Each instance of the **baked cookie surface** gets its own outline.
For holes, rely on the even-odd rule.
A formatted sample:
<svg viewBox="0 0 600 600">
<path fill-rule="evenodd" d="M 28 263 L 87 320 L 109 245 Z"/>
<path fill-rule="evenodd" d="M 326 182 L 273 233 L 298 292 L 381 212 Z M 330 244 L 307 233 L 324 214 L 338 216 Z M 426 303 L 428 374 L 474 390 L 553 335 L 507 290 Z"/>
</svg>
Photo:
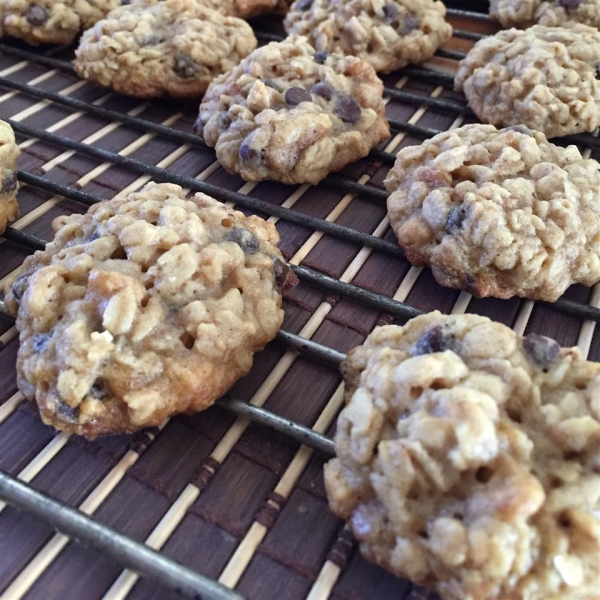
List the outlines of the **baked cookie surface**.
<svg viewBox="0 0 600 600">
<path fill-rule="evenodd" d="M 498 21 L 505 27 L 525 28 L 537 23 L 541 25 L 556 27 L 562 26 L 568 23 L 582 23 L 593 27 L 600 28 L 600 0 L 553 0 L 549 1 L 539 0 L 490 0 L 490 16 Z"/>
<path fill-rule="evenodd" d="M 370 65 L 358 58 L 315 51 L 304 38 L 291 37 L 279 43 L 274 42 L 257 49 L 230 72 L 216 79 L 208 89 L 201 105 L 196 127 L 209 146 L 214 147 L 219 161 L 230 173 L 237 174 L 247 181 L 273 180 L 285 183 L 317 183 L 327 175 L 368 154 L 372 147 L 390 135 L 382 96 L 383 85 Z"/>
<path fill-rule="evenodd" d="M 429 265 L 440 285 L 466 290 L 479 297 L 490 296 L 509 298 L 514 295 L 553 302 L 574 282 L 590 286 L 600 280 L 600 164 L 592 159 L 583 159 L 576 146 L 560 147 L 547 141 L 543 134 L 520 127 L 497 130 L 491 125 L 473 124 L 439 134 L 417 146 L 402 149 L 385 182 L 388 192 L 388 216 L 395 233 L 409 260 L 416 266 Z"/>
<path fill-rule="evenodd" d="M 437 312 L 411 319 L 404 327 L 387 326 L 376 329 L 361 347 L 352 350 L 343 364 L 347 405 L 338 418 L 335 440 L 337 458 L 325 465 L 325 483 L 331 509 L 349 523 L 365 557 L 396 574 L 436 590 L 445 600 L 595 600 L 598 596 L 598 566 L 600 559 L 600 364 L 583 360 L 577 347 L 561 349 L 555 341 L 535 334 L 522 338 L 507 327 L 476 315 L 445 316 Z"/>
<path fill-rule="evenodd" d="M 292 5 L 284 21 L 284 26 L 288 34 L 307 36 L 308 40 L 317 50 L 347 54 L 356 56 L 370 63 L 378 72 L 390 72 L 411 63 L 419 63 L 431 57 L 439 47 L 452 37 L 452 26 L 444 20 L 446 10 L 444 4 L 438 0 L 296 0 Z"/>
<path fill-rule="evenodd" d="M 254 17 L 262 14 L 273 13 L 284 14 L 289 8 L 292 0 L 202 0 L 207 6 L 226 15 L 244 19 Z"/>
<path fill-rule="evenodd" d="M 18 188 L 17 169 L 17 159 L 20 154 L 20 151 L 16 143 L 14 133 L 9 124 L 0 120 L 0 234 L 4 231 L 8 223 L 14 221 L 18 215 L 18 211 L 17 192 Z"/>
<path fill-rule="evenodd" d="M 76 53 L 75 68 L 80 76 L 124 94 L 144 98 L 159 97 L 165 95 L 181 98 L 200 98 L 212 80 L 217 76 L 229 70 L 256 47 L 256 39 L 250 26 L 240 19 L 229 17 L 208 8 L 202 0 L 134 0 L 131 4 L 114 9 L 106 18 L 84 33 Z"/>
<path fill-rule="evenodd" d="M 91 437 L 127 432 L 158 424 L 175 413 L 199 411 L 209 406 L 251 368 L 253 355 L 275 336 L 282 322 L 281 292 L 295 280 L 276 246 L 278 236 L 274 226 L 257 217 L 248 217 L 201 193 L 188 201 L 179 185 L 150 183 L 138 192 L 96 204 L 85 214 L 55 219 L 56 239 L 25 261 L 22 273 L 7 289 L 7 305 L 16 314 L 21 343 L 17 362 L 18 384 L 25 397 L 36 400 L 43 420 L 56 428 Z"/>
<path fill-rule="evenodd" d="M 96 22 L 105 17 L 108 12 L 121 4 L 120 0 L 0 0 L 0 35 L 7 35 L 22 39 L 31 44 L 49 43 L 54 44 L 71 44 L 80 32 L 93 26 Z"/>
<path fill-rule="evenodd" d="M 499 32 L 477 42 L 460 64 L 455 80 L 455 89 L 463 91 L 471 108 L 481 121 L 499 126 L 522 124 L 544 133 L 549 137 L 561 136 L 580 132 L 593 132 L 600 124 L 600 82 L 597 69 L 600 62 L 600 30 L 577 23 L 568 27 L 548 27 L 537 25 L 523 31 L 514 29 Z"/>
</svg>

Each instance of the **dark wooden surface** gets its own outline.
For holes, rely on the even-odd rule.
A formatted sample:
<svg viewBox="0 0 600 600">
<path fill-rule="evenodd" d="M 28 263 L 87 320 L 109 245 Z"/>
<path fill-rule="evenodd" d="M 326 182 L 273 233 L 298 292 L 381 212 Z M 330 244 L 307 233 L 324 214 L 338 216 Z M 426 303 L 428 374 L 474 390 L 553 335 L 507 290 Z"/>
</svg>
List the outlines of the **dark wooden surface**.
<svg viewBox="0 0 600 600">
<path fill-rule="evenodd" d="M 189 482 L 204 488 L 163 548 L 164 553 L 211 577 L 218 577 L 265 504 L 299 447 L 279 434 L 254 426 L 247 429 L 209 481 L 205 478 L 207 459 L 235 418 L 216 406 L 199 415 L 173 418 L 151 444 L 140 434 L 89 442 L 72 438 L 31 482 L 34 487 L 77 507 L 131 447 L 139 449 L 141 457 L 94 514 L 100 521 L 143 542 Z M 251 560 L 236 589 L 256 600 L 304 599 L 343 532 L 343 524 L 328 511 L 322 481 L 322 457 L 313 456 L 290 495 L 270 521 L 270 529 Z M 332 307 L 312 339 L 343 352 L 362 342 L 375 325 L 394 322 L 392 317 L 302 283 L 288 296 L 284 328 L 297 334 L 323 301 Z M 71 541 L 30 587 L 26 599 L 100 599 L 121 572 L 121 566 Z M 336 370 L 300 356 L 285 373 L 265 404 L 266 409 L 311 427 L 341 381 Z M 52 536 L 51 528 L 8 507 L 0 515 L 0 595 Z M 0 469 L 17 475 L 56 435 L 40 423 L 33 406 L 23 403 L 0 426 Z M 412 586 L 365 562 L 353 548 L 331 594 L 337 600 L 396 600 L 417 595 Z M 387 296 L 393 296 L 411 266 L 403 260 L 373 251 L 351 283 Z M 324 235 L 301 263 L 334 277 L 339 277 L 361 249 L 357 245 Z M 564 345 L 576 345 L 582 322 L 545 306 L 535 304 L 525 330 L 552 336 Z M 406 300 L 418 309 L 450 312 L 460 293 L 437 286 L 428 270 L 422 272 Z M 370 234 L 386 215 L 383 204 L 357 196 L 335 222 Z M 233 395 L 248 401 L 284 354 L 286 348 L 273 342 L 256 359 L 252 372 L 235 386 Z M 160 123 L 177 112 L 183 112 L 173 127 L 191 132 L 197 105 L 164 100 L 151 103 L 139 116 Z M 324 219 L 345 193 L 313 186 L 294 204 L 294 210 Z M 138 174 L 112 166 L 82 189 L 108 199 L 138 178 Z M 510 301 L 472 300 L 467 309 L 513 326 L 524 304 L 519 298 Z M 44 174 L 51 181 L 72 185 L 101 162 L 77 154 Z M 14 338 L 0 348 L 0 406 L 16 392 L 14 366 L 18 342 Z M 23 151 L 19 169 L 41 174 L 44 165 L 64 151 L 58 147 L 38 142 Z M 167 168 L 194 177 L 216 161 L 212 150 L 190 149 Z M 62 200 L 23 230 L 47 239 L 51 236 L 50 222 L 56 216 L 86 209 L 73 201 Z M 281 250 L 288 259 L 313 235 L 313 230 L 280 219 Z M 157 136 L 130 155 L 154 166 L 178 148 L 178 143 Z M 117 152 L 141 137 L 139 132 L 122 125 L 100 139 L 95 146 Z M 108 123 L 84 114 L 57 133 L 81 141 Z M 7 241 L 0 245 L 0 278 L 16 269 L 30 250 Z M 50 104 L 21 121 L 30 127 L 45 128 L 71 114 L 68 109 Z M 368 157 L 343 172 L 356 181 L 363 172 L 372 174 L 371 183 L 380 187 L 388 169 Z M 282 204 L 295 189 L 275 183 L 260 183 L 250 194 L 274 204 Z M 50 194 L 25 185 L 19 193 L 22 218 L 51 198 Z M 174 593 L 141 579 L 129 594 L 133 599 L 176 598 Z M 11 117 L 38 102 L 22 93 L 0 102 L 0 118 Z M 35 86 L 58 92 L 78 81 L 73 72 L 58 71 Z M 428 109 L 417 124 L 442 130 L 452 126 L 455 116 Z M 6 77 L 14 81 L 27 82 L 48 72 L 44 66 L 31 62 Z M 207 181 L 237 191 L 244 182 L 218 168 Z M 408 121 L 416 108 L 393 100 L 388 106 L 388 117 Z M 87 83 L 70 95 L 92 103 L 107 92 Z M 104 106 L 127 112 L 141 103 L 112 94 Z M 437 86 L 414 80 L 402 88 L 428 96 Z M 582 303 L 589 302 L 590 290 L 576 285 L 565 296 Z M 596 329 L 589 357 L 600 359 L 600 337 Z M 0 53 L 0 71 L 19 63 L 18 59 Z M 446 88 L 441 96 L 464 103 L 462 96 Z M 386 85 L 395 85 L 403 74 L 386 75 Z M 407 135 L 396 150 L 421 140 Z M 8 330 L 11 324 L 0 321 L 0 334 Z M 73 52 L 69 48 L 57 55 L 69 59 Z M 454 42 L 455 49 L 469 47 L 465 41 Z M 475 29 L 477 23 L 460 23 Z M 384 239 L 394 240 L 389 231 Z"/>
</svg>

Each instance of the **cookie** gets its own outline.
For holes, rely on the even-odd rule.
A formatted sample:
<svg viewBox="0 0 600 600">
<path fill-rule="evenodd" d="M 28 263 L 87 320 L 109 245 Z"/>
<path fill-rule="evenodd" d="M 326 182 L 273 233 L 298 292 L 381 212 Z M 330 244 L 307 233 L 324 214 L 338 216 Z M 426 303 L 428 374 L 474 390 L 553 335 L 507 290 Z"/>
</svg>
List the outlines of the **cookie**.
<svg viewBox="0 0 600 600">
<path fill-rule="evenodd" d="M 106 16 L 109 11 L 121 4 L 120 0 L 0 0 L 0 35 L 7 35 L 22 39 L 28 43 L 36 45 L 41 43 L 56 44 L 69 44 L 73 42 L 80 32 L 91 27 L 98 21 Z"/>
<path fill-rule="evenodd" d="M 148 183 L 141 191 L 96 204 L 85 214 L 57 218 L 53 224 L 57 235 L 45 249 L 26 259 L 21 275 L 7 287 L 7 305 L 17 316 L 20 344 L 17 363 L 18 385 L 25 396 L 37 402 L 43 421 L 59 429 L 93 438 L 155 426 L 171 415 L 199 411 L 208 407 L 252 367 L 253 355 L 275 336 L 282 322 L 281 293 L 296 282 L 277 248 L 278 235 L 274 226 L 255 216 L 248 217 L 201 193 L 188 201 L 179 185 Z"/>
<path fill-rule="evenodd" d="M 18 187 L 17 172 L 17 161 L 20 151 L 16 143 L 13 131 L 9 124 L 0 120 L 0 234 L 3 233 L 8 223 L 13 221 L 17 218 L 18 214 L 17 191 Z"/>
<path fill-rule="evenodd" d="M 318 52 L 301 37 L 291 37 L 279 43 L 274 42 L 257 49 L 230 72 L 216 79 L 209 88 L 201 105 L 196 127 L 209 146 L 214 147 L 219 160 L 226 170 L 248 181 L 272 180 L 287 183 L 317 183 L 327 175 L 364 156 L 377 144 L 389 136 L 383 100 L 383 85 L 370 65 L 355 57 Z"/>
<path fill-rule="evenodd" d="M 319 51 L 338 52 L 356 56 L 368 62 L 379 72 L 390 72 L 411 63 L 419 63 L 433 56 L 436 50 L 452 37 L 452 26 L 444 20 L 446 9 L 443 2 L 435 0 L 296 0 L 284 20 L 284 26 L 288 34 L 307 36 L 310 43 Z"/>
<path fill-rule="evenodd" d="M 505 27 L 525 28 L 537 23 L 545 26 L 558 27 L 570 23 L 582 23 L 593 27 L 600 28 L 600 0 L 490 0 L 490 16 L 498 21 Z"/>
<path fill-rule="evenodd" d="M 142 98 L 159 97 L 165 95 L 180 98 L 200 98 L 213 79 L 236 65 L 256 47 L 256 39 L 250 26 L 240 19 L 225 16 L 206 7 L 201 0 L 141 0 L 113 10 L 106 18 L 84 33 L 76 53 L 75 68 L 80 76 L 124 94 Z"/>
<path fill-rule="evenodd" d="M 402 149 L 385 182 L 388 192 L 388 217 L 407 258 L 416 266 L 430 265 L 436 279 L 441 285 L 469 291 L 477 297 L 490 296 L 508 298 L 515 296 L 554 302 L 573 282 L 591 286 L 600 279 L 600 164 L 592 159 L 583 159 L 576 146 L 560 147 L 547 141 L 543 134 L 531 131 L 523 126 L 498 130 L 492 125 L 473 124 L 439 134 L 420 145 Z"/>
<path fill-rule="evenodd" d="M 600 586 L 600 364 L 583 360 L 577 347 L 561 349 L 555 341 L 539 335 L 520 337 L 507 327 L 476 315 L 445 316 L 437 312 L 414 318 L 403 327 L 387 326 L 376 329 L 361 347 L 352 350 L 343 364 L 347 405 L 339 416 L 335 438 L 336 457 L 325 466 L 325 483 L 331 510 L 349 523 L 365 557 L 395 574 L 436 590 L 445 600 L 597 600 Z"/>
<path fill-rule="evenodd" d="M 593 132 L 600 124 L 600 83 L 598 72 L 600 61 L 600 30 L 578 24 L 568 27 L 548 27 L 537 25 L 523 31 L 514 29 L 499 32 L 477 42 L 460 64 L 455 80 L 455 89 L 464 91 L 469 105 L 481 121 L 499 126 L 523 125 L 545 133 L 548 138 L 582 132 Z"/>
</svg>

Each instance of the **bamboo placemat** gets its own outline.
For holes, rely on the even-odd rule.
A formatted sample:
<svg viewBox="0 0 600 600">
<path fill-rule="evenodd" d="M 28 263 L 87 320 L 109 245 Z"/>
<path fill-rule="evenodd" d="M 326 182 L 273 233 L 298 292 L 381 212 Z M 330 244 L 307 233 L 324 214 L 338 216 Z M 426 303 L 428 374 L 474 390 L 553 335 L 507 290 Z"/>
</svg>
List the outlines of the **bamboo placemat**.
<svg viewBox="0 0 600 600">
<path fill-rule="evenodd" d="M 42 492 L 93 517 L 102 524 L 252 599 L 421 600 L 429 595 L 363 561 L 350 534 L 328 510 L 322 482 L 322 466 L 332 452 L 331 433 L 343 396 L 337 366 L 344 353 L 362 341 L 376 325 L 403 322 L 422 311 L 475 312 L 505 323 L 520 333 L 541 332 L 566 345 L 576 345 L 592 359 L 600 359 L 600 285 L 591 290 L 574 285 L 556 305 L 520 300 L 473 299 L 467 294 L 437 286 L 429 271 L 409 266 L 387 225 L 383 181 L 398 149 L 474 120 L 461 95 L 451 89 L 457 62 L 479 37 L 497 30 L 484 16 L 453 9 L 450 18 L 457 30 L 451 42 L 428 63 L 384 76 L 392 137 L 367 157 L 316 187 L 244 182 L 221 169 L 213 153 L 191 132 L 198 105 L 167 100 L 148 102 L 125 98 L 78 79 L 72 69 L 73 48 L 34 49 L 10 40 L 0 42 L 0 118 L 11 121 L 22 150 L 19 166 L 21 216 L 0 240 L 0 282 L 19 269 L 24 258 L 51 237 L 50 221 L 58 215 L 85 211 L 89 204 L 140 187 L 151 179 L 178 183 L 189 189 L 206 192 L 248 213 L 255 213 L 276 223 L 282 239 L 281 250 L 302 281 L 285 299 L 286 317 L 281 335 L 256 358 L 252 372 L 235 386 L 228 398 L 202 414 L 175 418 L 153 430 L 90 442 L 54 432 L 41 424 L 35 410 L 16 389 L 14 363 L 19 342 L 12 321 L 0 318 L 0 469 Z M 86 548 L 53 529 L 48 522 L 0 503 L 0 599 L 162 599 L 183 597 L 167 585 L 170 564 L 139 563 L 162 582 L 158 584 L 123 567 L 132 556 Z M 264 19 L 253 23 L 261 42 L 282 36 L 279 21 Z M 587 135 L 573 137 L 586 156 L 600 157 L 598 137 Z"/>
</svg>

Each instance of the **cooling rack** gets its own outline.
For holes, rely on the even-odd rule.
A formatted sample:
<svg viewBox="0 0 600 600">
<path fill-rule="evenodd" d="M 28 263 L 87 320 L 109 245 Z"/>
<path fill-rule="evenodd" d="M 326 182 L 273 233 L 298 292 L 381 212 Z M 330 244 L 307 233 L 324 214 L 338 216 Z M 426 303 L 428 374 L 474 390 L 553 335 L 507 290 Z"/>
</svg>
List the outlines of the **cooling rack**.
<svg viewBox="0 0 600 600">
<path fill-rule="evenodd" d="M 385 192 L 381 184 L 399 149 L 475 119 L 460 95 L 451 90 L 457 62 L 477 39 L 497 30 L 485 15 L 455 8 L 448 11 L 456 32 L 450 43 L 428 62 L 383 77 L 392 136 L 366 158 L 329 177 L 318 186 L 245 183 L 221 170 L 212 151 L 191 132 L 197 105 L 170 101 L 145 102 L 124 98 L 78 79 L 71 68 L 72 48 L 34 49 L 16 42 L 0 41 L 0 118 L 11 122 L 22 151 L 19 166 L 21 216 L 0 238 L 0 283 L 19 270 L 23 260 L 52 236 L 50 222 L 58 215 L 85 211 L 88 206 L 123 191 L 133 191 L 150 180 L 175 182 L 192 191 L 203 191 L 243 211 L 259 215 L 277 224 L 283 253 L 301 281 L 285 300 L 286 322 L 275 341 L 257 356 L 251 373 L 212 408 L 198 415 L 175 417 L 152 430 L 90 442 L 45 428 L 16 387 L 14 365 L 19 341 L 13 324 L 0 303 L 0 499 L 0 599 L 85 599 L 214 598 L 376 600 L 422 599 L 434 596 L 371 565 L 360 558 L 350 532 L 328 511 L 321 475 L 323 463 L 333 454 L 332 431 L 343 400 L 338 363 L 378 325 L 403 322 L 435 308 L 447 313 L 477 312 L 509 325 L 519 333 L 540 332 L 566 345 L 578 345 L 584 355 L 600 359 L 600 287 L 573 286 L 556 304 L 519 300 L 475 299 L 465 293 L 438 287 L 428 270 L 410 267 L 396 243 L 385 216 Z M 586 156 L 600 157 L 598 135 L 577 135 L 557 143 L 576 143 Z M 260 42 L 281 38 L 280 22 L 266 19 L 253 23 Z"/>
</svg>

